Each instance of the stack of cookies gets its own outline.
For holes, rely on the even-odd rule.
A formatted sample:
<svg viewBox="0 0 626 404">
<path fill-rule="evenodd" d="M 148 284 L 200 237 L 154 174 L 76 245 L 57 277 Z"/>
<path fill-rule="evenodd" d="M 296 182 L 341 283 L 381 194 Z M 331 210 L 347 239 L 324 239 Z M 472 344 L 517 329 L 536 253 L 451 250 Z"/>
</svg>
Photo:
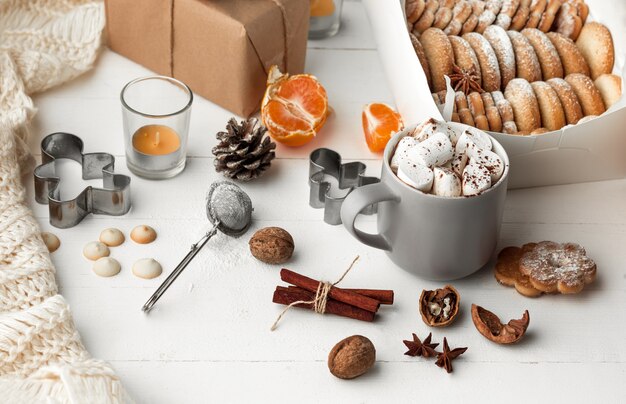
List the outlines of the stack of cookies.
<svg viewBox="0 0 626 404">
<path fill-rule="evenodd" d="M 459 10 L 469 3 L 497 4 L 503 4 L 491 25 L 460 35 L 450 28 L 454 18 L 441 30 L 442 22 L 420 32 L 415 23 L 410 37 L 436 102 L 443 103 L 446 88 L 445 75 L 449 76 L 457 92 L 453 120 L 485 130 L 522 135 L 545 133 L 585 121 L 601 114 L 621 97 L 621 77 L 612 74 L 615 59 L 613 40 L 610 32 L 604 25 L 594 22 L 585 24 L 588 8 L 581 0 L 558 1 L 558 8 L 549 12 L 556 16 L 550 27 L 534 28 L 537 13 L 522 11 L 534 7 L 542 8 L 543 1 L 503 1 L 453 0 L 452 14 L 460 18 Z M 413 7 L 422 3 L 408 1 L 407 6 L 407 18 L 411 21 Z M 446 0 L 436 1 L 442 14 L 448 5 Z M 517 9 L 508 23 L 508 10 L 513 6 Z M 581 23 L 581 29 L 565 29 L 573 20 L 576 27 Z M 422 13 L 429 13 L 428 0 Z M 545 9 L 539 21 L 547 15 Z M 516 16 L 518 23 L 513 25 Z"/>
<path fill-rule="evenodd" d="M 554 31 L 576 40 L 588 17 L 589 9 L 583 0 L 406 0 L 406 14 L 409 31 L 418 36 L 431 27 L 442 29 L 448 35 L 461 35 L 471 32 L 483 33 L 490 25 L 497 25 L 506 30 L 520 31 L 525 28 L 536 28 L 544 32 Z"/>
</svg>

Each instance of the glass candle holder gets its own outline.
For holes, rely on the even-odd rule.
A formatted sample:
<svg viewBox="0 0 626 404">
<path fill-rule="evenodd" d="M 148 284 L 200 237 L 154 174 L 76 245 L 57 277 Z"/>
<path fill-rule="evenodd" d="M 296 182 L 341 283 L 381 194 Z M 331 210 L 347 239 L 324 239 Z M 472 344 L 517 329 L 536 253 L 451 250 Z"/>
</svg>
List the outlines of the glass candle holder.
<svg viewBox="0 0 626 404">
<path fill-rule="evenodd" d="M 311 12 L 309 29 L 308 34 L 308 39 L 320 39 L 333 36 L 339 32 L 341 21 L 341 13 L 343 0 L 311 0 Z"/>
<path fill-rule="evenodd" d="M 193 95 L 189 87 L 181 81 L 165 76 L 152 76 L 135 79 L 125 85 L 121 92 L 121 98 L 126 157 L 127 165 L 130 171 L 139 176 L 150 179 L 164 179 L 173 177 L 184 170 L 186 162 L 186 151 L 188 140 L 188 133 Z"/>
</svg>

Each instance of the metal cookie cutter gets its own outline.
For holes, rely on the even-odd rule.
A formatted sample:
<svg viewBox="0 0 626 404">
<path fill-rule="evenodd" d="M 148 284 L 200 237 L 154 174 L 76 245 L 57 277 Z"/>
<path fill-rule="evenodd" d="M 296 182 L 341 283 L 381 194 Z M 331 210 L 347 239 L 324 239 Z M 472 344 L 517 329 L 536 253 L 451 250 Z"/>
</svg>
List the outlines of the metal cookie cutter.
<svg viewBox="0 0 626 404">
<path fill-rule="evenodd" d="M 354 189 L 361 186 L 379 182 L 380 178 L 364 176 L 366 165 L 361 162 L 353 162 L 342 164 L 341 156 L 335 151 L 325 148 L 321 148 L 313 151 L 310 156 L 309 176 L 310 194 L 309 202 L 311 207 L 316 208 L 324 208 L 324 221 L 329 224 L 334 225 L 338 225 L 342 223 L 340 217 L 341 205 L 349 193 Z M 337 179 L 339 190 L 346 190 L 340 195 L 333 195 L 332 188 L 335 185 L 323 180 L 325 175 L 329 175 Z M 365 209 L 360 213 L 370 215 L 376 213 L 377 209 L 377 205 L 373 204 Z"/>
<path fill-rule="evenodd" d="M 83 154 L 83 141 L 77 136 L 67 133 L 56 132 L 47 136 L 41 141 L 42 163 L 34 169 L 35 198 L 38 203 L 49 204 L 50 223 L 57 228 L 70 228 L 81 222 L 89 213 L 119 216 L 128 212 L 131 206 L 130 191 L 130 177 L 113 172 L 115 159 L 113 155 L 106 153 L 89 153 Z M 60 180 L 56 173 L 54 160 L 60 158 L 68 158 L 82 164 L 82 178 L 86 180 L 102 178 L 103 182 L 103 188 L 86 187 L 77 197 L 71 200 L 60 200 L 59 184 Z"/>
</svg>

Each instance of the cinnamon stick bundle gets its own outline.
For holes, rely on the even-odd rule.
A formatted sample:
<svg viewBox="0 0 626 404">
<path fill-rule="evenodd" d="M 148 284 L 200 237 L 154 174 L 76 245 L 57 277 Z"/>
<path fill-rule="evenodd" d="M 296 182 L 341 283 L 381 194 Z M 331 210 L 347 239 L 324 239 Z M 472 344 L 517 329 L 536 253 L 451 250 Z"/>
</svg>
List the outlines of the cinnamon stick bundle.
<svg viewBox="0 0 626 404">
<path fill-rule="evenodd" d="M 375 316 L 375 313 L 352 306 L 329 298 L 326 303 L 326 313 L 328 313 L 363 321 L 372 322 Z M 273 296 L 273 302 L 278 304 L 289 305 L 298 301 L 305 301 L 309 302 L 315 299 L 315 293 L 296 287 L 285 287 L 277 286 Z M 301 303 L 294 306 L 312 310 L 314 310 L 314 303 Z"/>
<path fill-rule="evenodd" d="M 362 295 L 355 292 L 333 286 L 330 289 L 328 296 L 332 299 L 373 313 L 377 312 L 380 305 L 378 300 Z M 316 293 L 316 292 L 320 286 L 320 282 L 289 270 L 290 269 L 283 268 L 280 273 L 281 279 L 290 284 L 297 286 L 310 292 Z"/>
<path fill-rule="evenodd" d="M 343 288 L 343 290 L 353 292 L 376 300 L 383 305 L 393 305 L 394 299 L 394 294 L 393 290 L 366 289 Z M 302 289 L 295 286 L 289 286 L 288 289 Z"/>
</svg>

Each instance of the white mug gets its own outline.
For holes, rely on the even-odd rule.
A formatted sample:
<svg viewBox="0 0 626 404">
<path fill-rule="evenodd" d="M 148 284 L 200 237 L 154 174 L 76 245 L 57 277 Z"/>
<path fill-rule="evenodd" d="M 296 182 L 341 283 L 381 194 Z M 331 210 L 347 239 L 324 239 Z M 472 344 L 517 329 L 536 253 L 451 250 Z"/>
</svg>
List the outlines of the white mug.
<svg viewBox="0 0 626 404">
<path fill-rule="evenodd" d="M 363 186 L 352 191 L 343 203 L 341 211 L 341 219 L 347 230 L 362 243 L 386 251 L 391 260 L 400 267 L 423 278 L 440 281 L 457 279 L 470 275 L 488 263 L 497 246 L 505 202 L 509 169 L 509 159 L 504 149 L 495 139 L 491 138 L 494 152 L 500 156 L 505 164 L 505 169 L 501 179 L 488 190 L 477 196 L 449 198 L 426 194 L 409 186 L 396 177 L 390 166 L 390 160 L 399 140 L 415 128 L 411 127 L 394 135 L 385 147 L 380 183 Z M 378 234 L 368 234 L 354 227 L 355 219 L 364 208 L 374 203 L 378 204 L 377 224 Z M 449 123 L 456 130 L 464 130 L 466 125 Z"/>
</svg>

